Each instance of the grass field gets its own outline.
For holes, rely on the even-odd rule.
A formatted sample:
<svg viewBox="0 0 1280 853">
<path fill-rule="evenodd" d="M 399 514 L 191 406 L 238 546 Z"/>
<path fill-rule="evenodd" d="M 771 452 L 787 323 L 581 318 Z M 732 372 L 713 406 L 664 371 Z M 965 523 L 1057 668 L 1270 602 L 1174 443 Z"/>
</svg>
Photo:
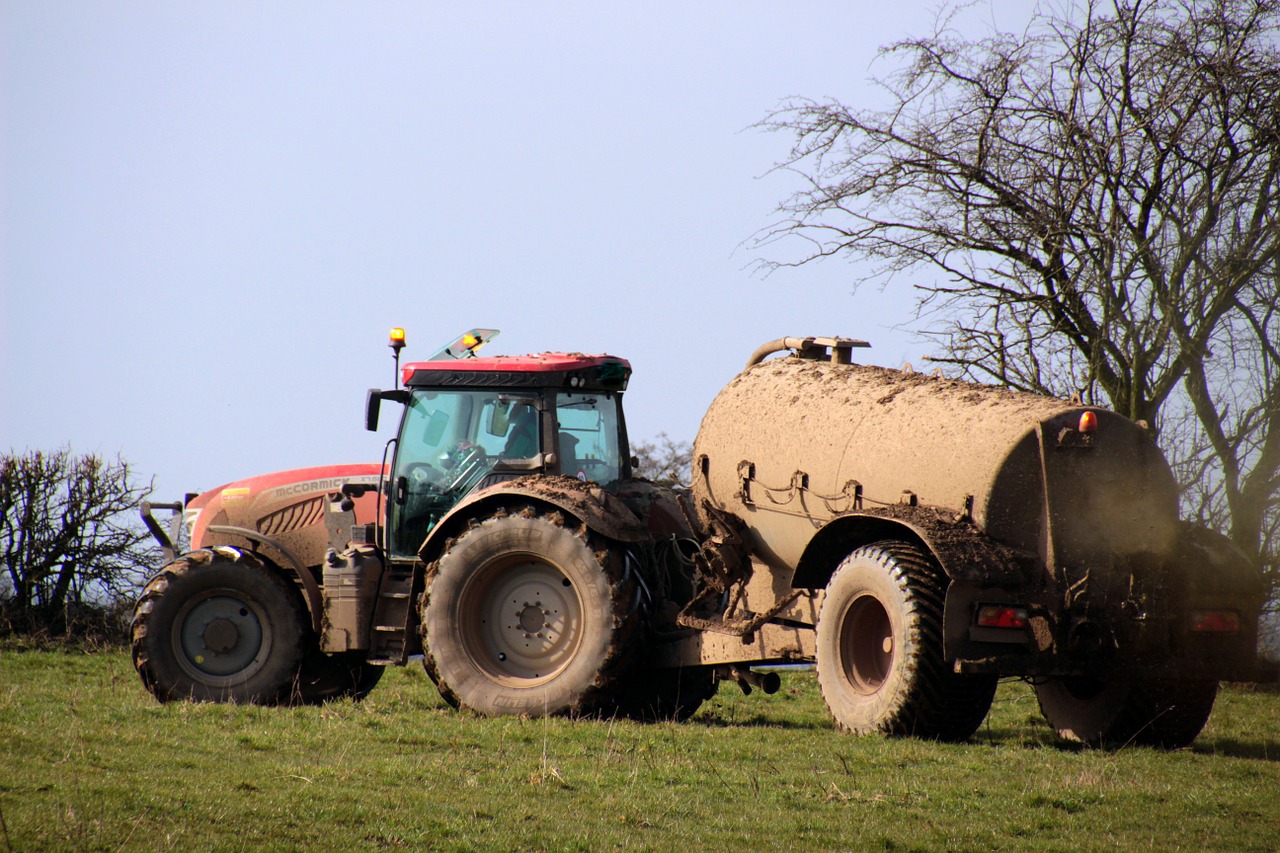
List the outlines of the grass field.
<svg viewBox="0 0 1280 853">
<path fill-rule="evenodd" d="M 293 709 L 181 704 L 158 706 L 142 688 L 125 652 L 81 653 L 0 650 L 0 851 L 272 849 L 609 850 L 1197 850 L 1280 850 L 1280 695 L 1228 689 L 1194 748 L 1176 752 L 1078 750 L 1055 743 L 1027 686 L 1003 684 L 991 717 L 971 743 L 960 745 L 843 736 L 832 729 L 811 672 L 789 673 L 778 695 L 744 697 L 730 684 L 688 724 L 478 718 L 446 709 L 418 665 L 391 671 L 366 702 Z"/>
</svg>

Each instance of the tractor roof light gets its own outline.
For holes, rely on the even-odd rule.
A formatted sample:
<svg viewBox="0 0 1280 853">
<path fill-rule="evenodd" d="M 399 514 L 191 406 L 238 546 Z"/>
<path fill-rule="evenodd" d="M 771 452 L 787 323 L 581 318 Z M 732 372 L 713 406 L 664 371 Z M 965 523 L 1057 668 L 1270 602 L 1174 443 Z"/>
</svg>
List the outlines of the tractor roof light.
<svg viewBox="0 0 1280 853">
<path fill-rule="evenodd" d="M 399 327 L 395 327 L 390 330 L 389 341 L 389 346 L 393 351 L 393 356 L 395 364 L 395 377 L 394 388 L 399 390 L 400 374 L 400 359 L 401 351 L 406 344 L 404 328 Z"/>
</svg>

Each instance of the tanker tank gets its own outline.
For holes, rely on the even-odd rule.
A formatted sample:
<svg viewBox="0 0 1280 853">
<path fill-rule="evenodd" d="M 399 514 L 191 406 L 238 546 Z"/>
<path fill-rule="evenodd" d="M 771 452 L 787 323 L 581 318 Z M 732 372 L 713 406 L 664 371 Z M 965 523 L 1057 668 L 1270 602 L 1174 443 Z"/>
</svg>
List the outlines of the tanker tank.
<svg viewBox="0 0 1280 853">
<path fill-rule="evenodd" d="M 1176 484 L 1168 467 L 1146 429 L 1110 411 L 1031 394 L 906 371 L 792 356 L 752 364 L 719 392 L 703 419 L 694 447 L 696 500 L 748 519 L 758 547 L 775 569 L 798 564 L 817 527 L 846 512 L 910 506 L 933 507 L 970 520 L 977 530 L 1014 549 L 1038 554 L 1044 562 L 1134 553 L 1170 554 L 1178 531 Z M 1044 480 L 1064 486 L 1045 494 Z"/>
<path fill-rule="evenodd" d="M 702 611 L 682 615 L 681 624 L 708 632 L 741 633 L 743 645 L 767 629 L 799 637 L 763 650 L 762 660 L 812 653 L 822 694 L 838 724 L 846 730 L 963 740 L 981 724 L 1000 676 L 1030 678 L 1049 724 L 1067 739 L 1180 746 L 1190 743 L 1207 720 L 1220 681 L 1274 678 L 1256 657 L 1257 623 L 1262 600 L 1261 572 L 1224 536 L 1180 520 L 1176 480 L 1148 428 L 1104 408 L 913 372 L 852 363 L 859 342 L 840 338 L 782 338 L 762 346 L 713 401 L 702 421 L 693 449 L 692 495 L 704 535 Z"/>
</svg>

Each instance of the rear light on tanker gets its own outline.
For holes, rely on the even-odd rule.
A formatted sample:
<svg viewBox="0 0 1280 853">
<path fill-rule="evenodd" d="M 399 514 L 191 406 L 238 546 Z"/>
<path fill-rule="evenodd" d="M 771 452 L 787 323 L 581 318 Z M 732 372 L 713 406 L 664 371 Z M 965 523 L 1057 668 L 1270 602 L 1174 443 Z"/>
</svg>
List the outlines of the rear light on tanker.
<svg viewBox="0 0 1280 853">
<path fill-rule="evenodd" d="M 1198 610 L 1191 613 L 1191 631 L 1198 633 L 1239 633 L 1241 629 L 1241 620 L 1239 612 L 1234 610 Z"/>
<path fill-rule="evenodd" d="M 1078 426 L 1078 431 L 1083 434 L 1090 434 L 1096 432 L 1098 425 L 1097 414 L 1092 411 L 1086 411 L 1081 414 Z"/>
<path fill-rule="evenodd" d="M 1028 621 L 1028 611 L 1025 607 L 1005 605 L 980 605 L 977 611 L 976 618 L 976 624 L 980 627 L 1012 629 L 1023 629 L 1027 627 Z"/>
</svg>

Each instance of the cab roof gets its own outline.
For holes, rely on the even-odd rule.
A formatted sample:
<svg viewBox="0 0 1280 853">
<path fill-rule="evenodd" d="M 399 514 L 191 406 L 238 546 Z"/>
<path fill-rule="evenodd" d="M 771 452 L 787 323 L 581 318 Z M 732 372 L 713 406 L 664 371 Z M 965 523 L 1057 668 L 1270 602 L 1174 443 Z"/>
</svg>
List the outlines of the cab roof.
<svg viewBox="0 0 1280 853">
<path fill-rule="evenodd" d="M 607 354 L 549 352 L 529 355 L 484 357 L 409 363 L 402 367 L 402 380 L 405 387 L 424 386 L 461 386 L 482 385 L 488 387 L 500 385 L 559 387 L 586 387 L 605 390 L 624 390 L 632 369 L 627 359 Z M 482 378 L 479 374 L 491 374 Z"/>
</svg>

